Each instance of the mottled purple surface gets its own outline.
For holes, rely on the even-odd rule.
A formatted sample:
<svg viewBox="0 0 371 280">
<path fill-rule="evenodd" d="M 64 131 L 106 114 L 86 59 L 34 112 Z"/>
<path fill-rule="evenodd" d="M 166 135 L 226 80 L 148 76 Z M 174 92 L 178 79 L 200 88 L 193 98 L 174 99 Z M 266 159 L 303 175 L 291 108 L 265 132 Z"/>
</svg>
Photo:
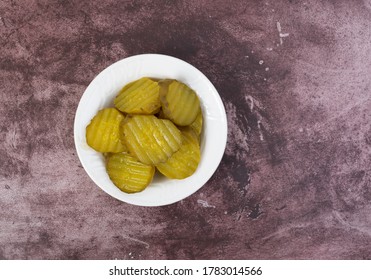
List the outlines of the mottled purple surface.
<svg viewBox="0 0 371 280">
<path fill-rule="evenodd" d="M 220 1 L 17 1 L 1 0 L 0 5 L 0 92 L 1 96 L 0 119 L 0 259 L 340 259 L 371 259 L 371 4 L 371 0 L 307 1 Z M 205 73 L 218 89 L 227 110 L 229 130 L 226 152 L 219 168 L 209 182 L 195 194 L 181 202 L 164 207 L 146 208 L 128 205 L 108 196 L 91 181 L 81 166 L 76 154 L 73 139 L 73 123 L 75 111 L 82 93 L 96 74 L 117 60 L 140 53 L 161 53 L 178 57 L 191 63 Z"/>
</svg>

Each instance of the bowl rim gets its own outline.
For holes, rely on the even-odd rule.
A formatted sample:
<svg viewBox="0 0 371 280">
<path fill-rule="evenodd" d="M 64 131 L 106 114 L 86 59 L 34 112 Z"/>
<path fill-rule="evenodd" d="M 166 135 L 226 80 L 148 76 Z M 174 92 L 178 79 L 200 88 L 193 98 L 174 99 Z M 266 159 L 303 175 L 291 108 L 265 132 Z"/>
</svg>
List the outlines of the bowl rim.
<svg viewBox="0 0 371 280">
<path fill-rule="evenodd" d="M 201 71 L 191 64 L 179 58 L 162 54 L 148 53 L 131 56 L 121 59 L 109 65 L 94 77 L 84 91 L 80 99 L 75 113 L 74 122 L 74 141 L 77 154 L 85 172 L 94 183 L 107 194 L 123 202 L 138 206 L 145 206 L 149 207 L 169 205 L 180 201 L 192 195 L 204 186 L 211 178 L 217 169 L 222 159 L 225 152 L 227 141 L 228 131 L 227 116 L 222 99 L 215 87 L 207 77 Z M 213 166 L 207 170 L 207 174 L 200 183 L 198 187 L 194 188 L 185 195 L 176 200 L 172 201 L 171 200 L 156 204 L 157 203 L 139 203 L 126 198 L 127 194 L 122 192 L 125 198 L 114 194 L 97 182 L 92 170 L 87 166 L 82 154 L 76 135 L 78 134 L 78 121 L 79 114 L 84 106 L 87 106 L 84 103 L 87 97 L 87 93 L 94 85 L 94 81 L 100 77 L 106 74 L 106 72 L 120 64 L 128 63 L 137 60 L 142 60 L 145 59 L 165 59 L 175 61 L 173 62 L 182 64 L 196 72 L 198 76 L 202 77 L 203 82 L 207 83 L 207 85 L 213 93 L 213 98 L 217 101 L 217 105 L 223 113 L 220 115 L 222 124 L 218 136 L 220 144 L 217 157 L 214 160 L 215 162 Z M 136 194 L 128 194 L 132 196 Z"/>
</svg>

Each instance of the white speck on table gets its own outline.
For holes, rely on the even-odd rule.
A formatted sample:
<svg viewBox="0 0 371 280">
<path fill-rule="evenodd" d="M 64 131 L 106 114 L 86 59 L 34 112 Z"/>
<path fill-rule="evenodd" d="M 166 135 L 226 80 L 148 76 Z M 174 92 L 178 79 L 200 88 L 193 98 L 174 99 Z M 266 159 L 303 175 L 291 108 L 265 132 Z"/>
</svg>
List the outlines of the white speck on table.
<svg viewBox="0 0 371 280">
<path fill-rule="evenodd" d="M 264 141 L 264 138 L 263 133 L 261 127 L 261 121 L 259 120 L 258 119 L 257 124 L 259 132 L 259 137 L 261 141 Z"/>
<path fill-rule="evenodd" d="M 283 44 L 283 38 L 288 37 L 289 35 L 289 33 L 282 33 L 282 28 L 280 22 L 277 21 L 276 25 L 279 35 L 280 46 L 281 45 Z"/>
<path fill-rule="evenodd" d="M 202 207 L 207 208 L 217 208 L 213 205 L 210 205 L 207 201 L 199 199 L 197 201 L 198 205 L 199 203 Z"/>
</svg>

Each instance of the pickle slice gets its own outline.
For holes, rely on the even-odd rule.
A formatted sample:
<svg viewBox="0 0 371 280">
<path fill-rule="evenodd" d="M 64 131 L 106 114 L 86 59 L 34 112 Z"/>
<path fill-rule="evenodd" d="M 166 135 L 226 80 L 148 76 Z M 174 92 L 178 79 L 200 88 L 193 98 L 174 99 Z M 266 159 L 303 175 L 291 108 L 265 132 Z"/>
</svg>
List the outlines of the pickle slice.
<svg viewBox="0 0 371 280">
<path fill-rule="evenodd" d="M 182 136 L 183 142 L 181 148 L 176 152 L 164 163 L 156 164 L 156 168 L 164 175 L 169 178 L 174 179 L 183 179 L 188 177 L 192 175 L 196 170 L 200 161 L 200 149 L 198 141 L 197 136 L 194 131 L 190 128 L 182 129 Z"/>
<path fill-rule="evenodd" d="M 195 120 L 198 113 L 200 109 L 200 103 L 198 98 L 195 92 L 190 88 L 186 85 L 178 81 L 174 80 L 173 81 L 165 80 L 167 82 L 160 82 L 160 97 L 162 109 L 165 116 L 172 121 L 177 125 L 182 126 L 187 126 L 191 124 Z"/>
<path fill-rule="evenodd" d="M 112 154 L 107 157 L 106 169 L 109 176 L 112 181 L 118 188 L 124 192 L 128 193 L 132 193 L 139 192 L 145 189 L 152 181 L 155 170 L 153 166 L 144 164 L 140 162 L 132 156 L 126 153 L 115 153 L 117 154 Z"/>
<path fill-rule="evenodd" d="M 182 141 L 181 131 L 171 122 L 172 121 L 159 119 L 152 115 L 133 115 L 127 117 L 123 123 L 123 128 L 124 140 L 130 153 L 143 163 L 154 165 L 161 162 L 165 162 L 170 156 L 180 148 Z"/>
<path fill-rule="evenodd" d="M 203 117 L 201 109 L 197 115 L 196 119 L 190 125 L 190 127 L 194 130 L 197 135 L 199 140 L 201 135 L 203 123 Z"/>
<path fill-rule="evenodd" d="M 161 106 L 159 94 L 160 89 L 157 81 L 151 78 L 144 77 L 140 79 L 130 83 L 123 87 L 119 93 L 116 97 L 114 101 L 115 107 L 121 111 L 130 114 L 153 114 L 159 111 Z"/>
<path fill-rule="evenodd" d="M 124 117 L 117 109 L 113 108 L 106 108 L 99 111 L 94 117 L 86 128 L 86 138 L 87 144 L 95 150 L 99 152 L 106 153 L 110 152 L 115 153 L 125 151 L 126 148 L 120 140 L 120 124 Z"/>
</svg>

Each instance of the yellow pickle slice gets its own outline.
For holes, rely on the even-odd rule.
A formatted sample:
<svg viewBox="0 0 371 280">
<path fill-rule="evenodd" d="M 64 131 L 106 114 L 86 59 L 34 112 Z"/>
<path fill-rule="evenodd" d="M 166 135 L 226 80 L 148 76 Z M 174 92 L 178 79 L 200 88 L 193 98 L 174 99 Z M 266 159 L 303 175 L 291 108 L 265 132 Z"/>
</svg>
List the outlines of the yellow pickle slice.
<svg viewBox="0 0 371 280">
<path fill-rule="evenodd" d="M 114 154 L 110 154 L 107 158 L 106 166 L 107 172 L 109 176 L 112 181 L 118 188 L 124 192 L 128 193 L 132 193 L 139 192 L 145 189 L 152 181 L 155 170 L 153 166 L 144 164 L 140 162 L 132 156 L 126 153 L 118 153 Z"/>
<path fill-rule="evenodd" d="M 155 165 L 161 162 L 165 162 L 171 155 L 179 149 L 182 143 L 182 138 L 180 130 L 170 121 L 168 120 L 159 119 L 153 115 L 131 115 L 126 118 L 123 124 L 122 129 L 124 136 L 124 140 L 130 153 L 143 163 Z"/>
<path fill-rule="evenodd" d="M 114 101 L 115 107 L 121 111 L 130 114 L 153 114 L 159 111 L 161 106 L 159 94 L 160 89 L 157 81 L 151 78 L 144 77 L 140 79 L 130 83 L 122 88 L 122 89 L 116 97 Z"/>
<path fill-rule="evenodd" d="M 194 91 L 186 85 L 176 80 L 164 80 L 164 82 L 160 82 L 160 97 L 163 113 L 166 117 L 177 125 L 182 126 L 187 126 L 194 122 L 200 109 L 200 103 L 198 97 Z"/>
<path fill-rule="evenodd" d="M 123 143 L 121 143 L 120 136 L 120 122 L 124 119 L 124 115 L 115 108 L 106 108 L 99 111 L 94 117 L 89 124 L 86 129 L 86 136 L 87 144 L 95 150 L 99 152 L 106 153 L 110 152 L 115 153 L 125 151 L 125 147 Z"/>
<path fill-rule="evenodd" d="M 192 175 L 196 170 L 200 161 L 200 149 L 197 136 L 194 131 L 190 128 L 183 128 L 182 133 L 183 143 L 180 149 L 171 156 L 166 162 L 162 163 L 156 164 L 156 168 L 164 175 L 169 178 L 174 179 L 183 179 L 188 177 Z"/>
</svg>

